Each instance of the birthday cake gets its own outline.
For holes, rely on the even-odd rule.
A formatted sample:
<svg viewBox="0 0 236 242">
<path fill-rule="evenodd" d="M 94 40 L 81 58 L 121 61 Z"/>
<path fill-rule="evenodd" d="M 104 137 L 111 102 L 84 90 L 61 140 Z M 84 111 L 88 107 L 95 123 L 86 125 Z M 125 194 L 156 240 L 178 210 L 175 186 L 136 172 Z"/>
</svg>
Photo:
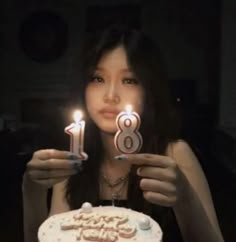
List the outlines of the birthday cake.
<svg viewBox="0 0 236 242">
<path fill-rule="evenodd" d="M 40 226 L 38 233 L 39 242 L 127 242 L 129 241 L 142 242 L 146 241 L 151 242 L 162 242 L 162 232 L 160 226 L 150 217 L 144 214 L 129 209 L 118 207 L 108 206 L 92 207 L 90 203 L 84 203 L 80 209 L 67 212 L 51 216 Z"/>
</svg>

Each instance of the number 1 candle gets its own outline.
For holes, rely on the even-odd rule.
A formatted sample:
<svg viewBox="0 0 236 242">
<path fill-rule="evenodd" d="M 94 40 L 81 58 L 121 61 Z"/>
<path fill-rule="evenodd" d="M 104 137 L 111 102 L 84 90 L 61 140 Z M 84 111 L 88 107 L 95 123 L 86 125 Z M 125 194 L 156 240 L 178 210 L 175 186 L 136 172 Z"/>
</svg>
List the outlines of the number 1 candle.
<svg viewBox="0 0 236 242">
<path fill-rule="evenodd" d="M 131 105 L 127 105 L 126 110 L 118 114 L 117 118 L 116 119 L 116 123 L 118 130 L 115 136 L 114 141 L 116 148 L 119 152 L 126 154 L 137 153 L 141 148 L 143 143 L 141 134 L 139 132 L 139 128 L 141 123 L 140 118 L 140 117 L 137 112 L 132 111 L 132 107 Z"/>
<path fill-rule="evenodd" d="M 75 111 L 74 114 L 74 118 L 75 122 L 71 123 L 70 125 L 65 128 L 65 133 L 69 134 L 70 136 L 70 151 L 75 154 L 82 160 L 86 160 L 88 157 L 88 156 L 84 151 L 84 138 L 85 122 L 86 121 L 82 120 L 82 115 L 81 111 Z"/>
</svg>

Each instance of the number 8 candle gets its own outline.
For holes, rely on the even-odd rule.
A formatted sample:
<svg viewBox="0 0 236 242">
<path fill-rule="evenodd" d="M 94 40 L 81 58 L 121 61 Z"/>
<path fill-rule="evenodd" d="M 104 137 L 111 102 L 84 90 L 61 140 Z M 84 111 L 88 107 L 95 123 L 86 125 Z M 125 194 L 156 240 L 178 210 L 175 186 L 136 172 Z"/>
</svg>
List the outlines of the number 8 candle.
<svg viewBox="0 0 236 242">
<path fill-rule="evenodd" d="M 116 119 L 116 123 L 118 130 L 115 136 L 114 141 L 115 146 L 118 151 L 125 154 L 137 153 L 141 148 L 143 143 L 141 134 L 139 132 L 139 128 L 141 123 L 140 118 L 140 117 L 137 112 L 132 111 L 132 107 L 131 105 L 127 105 L 125 113 L 124 111 L 118 114 L 117 118 Z"/>
<path fill-rule="evenodd" d="M 84 136 L 85 122 L 86 121 L 82 120 L 82 115 L 81 111 L 75 111 L 74 114 L 74 118 L 75 122 L 70 124 L 70 125 L 65 128 L 65 133 L 69 134 L 70 136 L 70 151 L 75 154 L 82 160 L 86 160 L 88 157 L 88 156 L 84 151 Z"/>
</svg>

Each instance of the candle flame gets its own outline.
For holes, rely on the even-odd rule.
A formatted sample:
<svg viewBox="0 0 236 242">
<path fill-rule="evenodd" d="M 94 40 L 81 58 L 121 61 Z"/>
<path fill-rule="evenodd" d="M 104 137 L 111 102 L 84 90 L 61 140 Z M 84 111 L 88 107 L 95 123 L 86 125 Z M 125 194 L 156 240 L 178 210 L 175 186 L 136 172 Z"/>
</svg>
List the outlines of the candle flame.
<svg viewBox="0 0 236 242">
<path fill-rule="evenodd" d="M 126 109 L 125 107 L 127 113 L 129 113 L 129 115 L 132 111 L 132 105 L 126 105 Z"/>
<path fill-rule="evenodd" d="M 76 112 L 75 110 L 73 117 L 74 115 L 74 119 L 76 123 L 79 123 L 82 118 L 82 116 L 83 116 L 81 111 L 77 110 Z"/>
</svg>

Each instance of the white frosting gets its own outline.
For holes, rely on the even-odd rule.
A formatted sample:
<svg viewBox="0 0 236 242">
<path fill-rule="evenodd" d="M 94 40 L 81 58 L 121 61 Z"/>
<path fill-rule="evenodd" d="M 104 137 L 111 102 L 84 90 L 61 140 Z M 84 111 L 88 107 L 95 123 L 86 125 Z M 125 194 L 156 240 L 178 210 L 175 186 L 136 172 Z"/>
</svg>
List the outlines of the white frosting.
<svg viewBox="0 0 236 242">
<path fill-rule="evenodd" d="M 152 242 L 160 242 L 162 238 L 162 232 L 158 224 L 150 217 L 141 213 L 139 213 L 130 209 L 107 206 L 105 207 L 93 207 L 88 205 L 80 207 L 81 209 L 55 215 L 49 218 L 40 226 L 38 234 L 39 242 L 88 242 L 92 241 L 103 242 L 126 242 L 130 241 L 141 242 L 145 241 Z"/>
</svg>

